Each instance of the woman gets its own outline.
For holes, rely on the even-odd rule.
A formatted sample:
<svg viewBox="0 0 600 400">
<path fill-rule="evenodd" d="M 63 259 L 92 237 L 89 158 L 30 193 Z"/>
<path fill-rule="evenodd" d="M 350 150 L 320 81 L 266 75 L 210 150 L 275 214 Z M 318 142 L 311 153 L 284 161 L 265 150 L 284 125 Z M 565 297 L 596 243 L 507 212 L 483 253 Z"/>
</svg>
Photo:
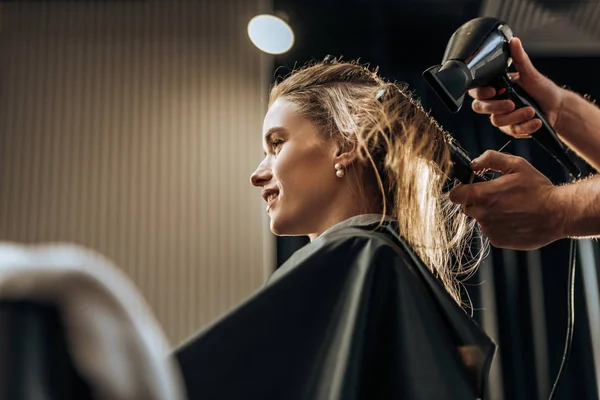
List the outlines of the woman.
<svg viewBox="0 0 600 400">
<path fill-rule="evenodd" d="M 267 286 L 232 313 L 178 351 L 191 398 L 271 398 L 276 399 L 353 398 L 461 399 L 482 397 L 485 379 L 495 346 L 460 308 L 459 277 L 474 271 L 478 258 L 468 261 L 473 226 L 443 192 L 451 165 L 446 135 L 403 88 L 386 82 L 363 65 L 334 61 L 313 64 L 295 72 L 273 87 L 263 129 L 264 158 L 251 177 L 251 183 L 261 189 L 271 221 L 271 231 L 277 235 L 308 235 L 312 242 L 294 254 L 271 278 Z"/>
</svg>

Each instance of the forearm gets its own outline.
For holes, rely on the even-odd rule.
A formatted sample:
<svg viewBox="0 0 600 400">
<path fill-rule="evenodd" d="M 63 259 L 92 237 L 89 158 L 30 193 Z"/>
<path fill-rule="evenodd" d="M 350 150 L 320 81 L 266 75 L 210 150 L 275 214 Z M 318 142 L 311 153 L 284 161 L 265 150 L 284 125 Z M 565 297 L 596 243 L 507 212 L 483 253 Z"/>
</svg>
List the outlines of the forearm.
<svg viewBox="0 0 600 400">
<path fill-rule="evenodd" d="M 594 104 L 584 98 L 573 92 L 564 89 L 564 98 L 560 114 L 556 126 L 557 133 L 564 142 L 595 168 L 600 172 L 600 109 Z"/>
<path fill-rule="evenodd" d="M 600 174 L 582 181 L 562 186 L 556 187 L 555 194 L 556 215 L 561 219 L 561 227 L 562 231 L 560 237 L 600 237 Z"/>
</svg>

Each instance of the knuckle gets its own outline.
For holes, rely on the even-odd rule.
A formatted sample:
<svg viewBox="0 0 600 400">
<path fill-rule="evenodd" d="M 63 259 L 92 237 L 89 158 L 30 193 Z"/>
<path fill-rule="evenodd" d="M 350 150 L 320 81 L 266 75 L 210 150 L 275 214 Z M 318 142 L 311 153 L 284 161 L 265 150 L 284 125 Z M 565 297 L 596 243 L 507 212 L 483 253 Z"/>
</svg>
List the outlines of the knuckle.
<svg viewBox="0 0 600 400">
<path fill-rule="evenodd" d="M 516 106 L 514 102 L 511 100 L 505 100 L 503 104 L 504 111 L 507 113 L 513 112 L 514 111 Z"/>
<path fill-rule="evenodd" d="M 537 119 L 531 119 L 527 124 L 527 133 L 530 134 L 536 131 L 540 127 Z"/>
<path fill-rule="evenodd" d="M 491 158 L 495 157 L 497 152 L 495 150 L 487 149 L 478 157 L 478 160 L 480 163 L 483 162 L 487 163 Z"/>
<path fill-rule="evenodd" d="M 525 120 L 529 120 L 535 117 L 535 110 L 531 107 L 527 107 L 522 110 L 523 118 Z"/>
<path fill-rule="evenodd" d="M 527 162 L 524 158 L 517 156 L 513 156 L 512 163 L 514 166 L 518 167 L 522 167 L 527 164 Z"/>
<path fill-rule="evenodd" d="M 492 114 L 490 117 L 490 123 L 494 126 L 500 128 L 504 125 L 499 124 L 498 117 L 496 114 Z"/>
</svg>

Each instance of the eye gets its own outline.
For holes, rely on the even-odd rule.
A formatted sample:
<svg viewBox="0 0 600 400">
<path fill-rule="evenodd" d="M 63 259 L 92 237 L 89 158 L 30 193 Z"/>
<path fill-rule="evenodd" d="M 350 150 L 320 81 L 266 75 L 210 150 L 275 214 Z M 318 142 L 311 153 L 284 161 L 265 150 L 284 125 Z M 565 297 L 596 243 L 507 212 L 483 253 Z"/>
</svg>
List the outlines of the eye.
<svg viewBox="0 0 600 400">
<path fill-rule="evenodd" d="M 284 142 L 284 140 L 279 138 L 276 138 L 271 141 L 271 148 L 274 153 L 277 153 L 280 149 L 281 146 Z"/>
</svg>

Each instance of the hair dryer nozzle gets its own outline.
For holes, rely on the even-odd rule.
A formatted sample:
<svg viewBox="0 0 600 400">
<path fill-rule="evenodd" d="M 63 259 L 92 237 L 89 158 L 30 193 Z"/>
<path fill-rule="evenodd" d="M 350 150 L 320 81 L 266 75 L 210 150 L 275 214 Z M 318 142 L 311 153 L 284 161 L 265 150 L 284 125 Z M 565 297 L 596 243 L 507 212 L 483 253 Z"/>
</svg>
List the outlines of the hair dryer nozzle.
<svg viewBox="0 0 600 400">
<path fill-rule="evenodd" d="M 467 91 L 472 81 L 470 74 L 466 65 L 460 61 L 452 60 L 440 65 L 433 66 L 424 71 L 422 75 L 450 111 L 454 113 L 458 112 L 462 106 L 465 92 Z"/>
</svg>

